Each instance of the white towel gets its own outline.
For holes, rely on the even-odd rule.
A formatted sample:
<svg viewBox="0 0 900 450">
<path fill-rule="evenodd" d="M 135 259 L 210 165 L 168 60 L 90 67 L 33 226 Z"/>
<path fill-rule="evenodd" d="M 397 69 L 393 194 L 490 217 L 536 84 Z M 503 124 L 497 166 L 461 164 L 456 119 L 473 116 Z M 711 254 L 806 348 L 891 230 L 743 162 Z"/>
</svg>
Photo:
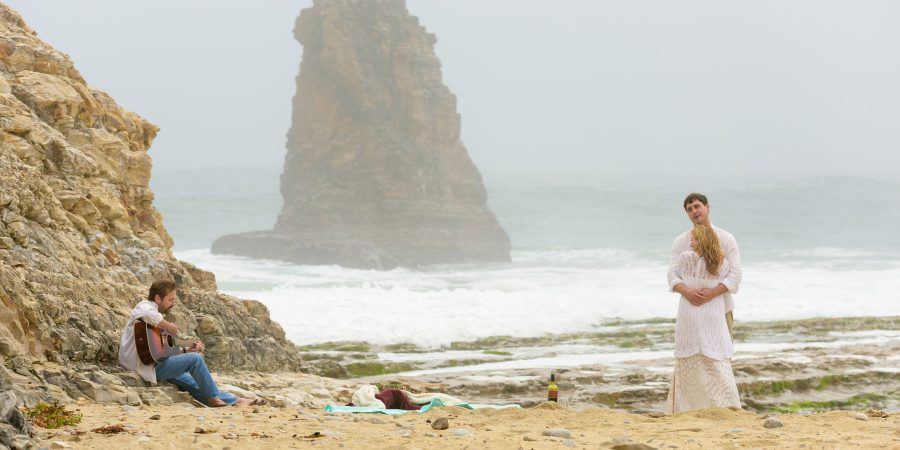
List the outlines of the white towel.
<svg viewBox="0 0 900 450">
<path fill-rule="evenodd" d="M 352 396 L 351 401 L 355 406 L 368 407 L 385 408 L 385 404 L 374 396 L 379 392 L 376 386 L 372 385 L 362 385 Z M 401 390 L 407 397 L 410 403 L 419 404 L 425 404 L 429 403 L 436 398 L 440 400 L 443 404 L 448 406 L 464 404 L 467 403 L 448 394 L 438 393 L 426 393 L 416 394 L 405 390 Z"/>
</svg>

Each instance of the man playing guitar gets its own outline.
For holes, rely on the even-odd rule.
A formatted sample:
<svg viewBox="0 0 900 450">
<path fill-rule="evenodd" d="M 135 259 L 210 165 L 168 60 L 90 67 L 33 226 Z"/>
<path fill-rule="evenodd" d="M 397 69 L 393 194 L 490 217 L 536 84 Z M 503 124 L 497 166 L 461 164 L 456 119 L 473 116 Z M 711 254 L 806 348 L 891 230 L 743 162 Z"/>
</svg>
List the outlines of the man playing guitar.
<svg viewBox="0 0 900 450">
<path fill-rule="evenodd" d="M 144 364 L 139 357 L 135 339 L 135 322 L 141 320 L 151 326 L 164 330 L 173 336 L 178 336 L 179 332 L 178 326 L 164 319 L 164 315 L 172 309 L 177 301 L 176 286 L 173 281 L 155 281 L 150 287 L 147 299 L 137 304 L 131 313 L 121 338 L 118 359 L 121 366 L 139 375 L 145 380 L 154 384 L 161 380 L 167 381 L 175 385 L 181 390 L 189 392 L 194 399 L 207 406 L 216 407 L 232 405 L 242 406 L 264 404 L 265 400 L 253 400 L 241 398 L 219 390 L 211 376 L 201 353 L 204 349 L 202 342 L 196 339 L 190 347 L 181 347 L 181 354 L 160 358 L 155 365 Z"/>
</svg>

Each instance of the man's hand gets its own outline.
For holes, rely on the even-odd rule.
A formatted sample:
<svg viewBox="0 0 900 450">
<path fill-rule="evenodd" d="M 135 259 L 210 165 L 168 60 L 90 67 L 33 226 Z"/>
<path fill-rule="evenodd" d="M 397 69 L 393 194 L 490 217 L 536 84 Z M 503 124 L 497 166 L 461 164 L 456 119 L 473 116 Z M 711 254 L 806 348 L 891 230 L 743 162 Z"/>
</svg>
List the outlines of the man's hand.
<svg viewBox="0 0 900 450">
<path fill-rule="evenodd" d="M 703 296 L 699 295 L 697 289 L 690 288 L 682 283 L 678 283 L 674 288 L 674 290 L 684 296 L 688 302 L 695 306 L 700 306 L 707 301 Z"/>
<path fill-rule="evenodd" d="M 712 288 L 702 288 L 697 291 L 698 295 L 704 300 L 703 303 L 705 303 L 717 297 L 726 293 L 728 289 L 721 283 L 716 286 Z"/>
<path fill-rule="evenodd" d="M 198 340 L 193 342 L 193 344 L 189 347 L 187 351 L 190 352 L 198 352 L 198 353 L 203 351 L 205 347 L 201 341 Z"/>
<path fill-rule="evenodd" d="M 688 288 L 687 293 L 683 294 L 688 301 L 690 303 L 694 306 L 701 306 L 710 300 L 700 293 L 702 290 Z"/>
</svg>

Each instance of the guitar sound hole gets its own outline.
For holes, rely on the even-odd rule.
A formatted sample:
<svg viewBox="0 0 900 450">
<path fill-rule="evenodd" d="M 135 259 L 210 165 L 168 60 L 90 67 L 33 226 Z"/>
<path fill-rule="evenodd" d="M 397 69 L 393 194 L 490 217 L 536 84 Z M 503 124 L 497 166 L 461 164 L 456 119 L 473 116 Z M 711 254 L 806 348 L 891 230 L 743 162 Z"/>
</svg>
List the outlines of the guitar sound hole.
<svg viewBox="0 0 900 450">
<path fill-rule="evenodd" d="M 170 335 L 169 335 L 167 336 L 166 337 L 167 345 L 171 347 L 174 346 L 174 337 Z"/>
</svg>

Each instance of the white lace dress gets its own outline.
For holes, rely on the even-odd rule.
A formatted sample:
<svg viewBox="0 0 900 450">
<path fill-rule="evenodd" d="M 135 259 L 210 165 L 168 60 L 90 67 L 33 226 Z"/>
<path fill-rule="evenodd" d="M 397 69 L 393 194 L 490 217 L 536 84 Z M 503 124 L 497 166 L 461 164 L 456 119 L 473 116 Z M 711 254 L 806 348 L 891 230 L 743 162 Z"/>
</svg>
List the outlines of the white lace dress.
<svg viewBox="0 0 900 450">
<path fill-rule="evenodd" d="M 725 321 L 725 303 L 722 295 L 700 306 L 692 306 L 683 295 L 679 301 L 675 335 L 675 351 L 676 361 L 672 385 L 666 402 L 669 413 L 714 407 L 740 407 L 740 400 L 730 362 L 734 352 L 734 346 Z M 727 276 L 730 267 L 728 261 L 723 261 L 718 276 L 708 274 L 704 260 L 691 250 L 680 254 L 678 265 L 678 275 L 689 288 L 714 288 Z"/>
</svg>

